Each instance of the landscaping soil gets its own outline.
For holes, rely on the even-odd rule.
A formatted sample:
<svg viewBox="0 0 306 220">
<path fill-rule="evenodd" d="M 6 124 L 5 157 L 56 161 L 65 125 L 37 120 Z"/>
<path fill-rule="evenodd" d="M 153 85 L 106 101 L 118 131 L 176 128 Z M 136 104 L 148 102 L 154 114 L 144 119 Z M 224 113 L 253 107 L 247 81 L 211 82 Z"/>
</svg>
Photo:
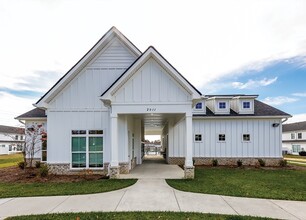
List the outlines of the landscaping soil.
<svg viewBox="0 0 306 220">
<path fill-rule="evenodd" d="M 37 168 L 27 168 L 26 170 L 22 170 L 18 167 L 13 167 L 1 168 L 0 171 L 0 182 L 11 183 L 38 183 L 49 182 L 58 183 L 73 182 L 77 182 L 87 180 L 92 180 L 105 179 L 106 177 L 102 175 L 92 174 L 81 173 L 78 175 L 49 175 L 46 177 L 40 177 L 39 174 L 39 169 Z"/>
</svg>

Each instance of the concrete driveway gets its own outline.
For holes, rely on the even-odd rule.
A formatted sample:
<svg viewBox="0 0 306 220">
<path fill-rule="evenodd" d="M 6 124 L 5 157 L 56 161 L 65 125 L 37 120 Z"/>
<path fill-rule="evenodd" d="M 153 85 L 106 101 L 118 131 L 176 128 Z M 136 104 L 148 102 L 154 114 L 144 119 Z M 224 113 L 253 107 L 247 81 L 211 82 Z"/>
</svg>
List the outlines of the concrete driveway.
<svg viewBox="0 0 306 220">
<path fill-rule="evenodd" d="M 166 183 L 164 179 L 139 179 L 136 184 L 127 188 L 111 192 L 95 194 L 67 196 L 39 197 L 16 198 L 0 199 L 0 219 L 10 216 L 34 214 L 73 212 L 108 211 L 175 211 L 213 213 L 240 215 L 246 215 L 268 217 L 279 219 L 306 219 L 306 202 L 287 201 L 233 197 L 183 192 L 173 189 Z"/>
</svg>

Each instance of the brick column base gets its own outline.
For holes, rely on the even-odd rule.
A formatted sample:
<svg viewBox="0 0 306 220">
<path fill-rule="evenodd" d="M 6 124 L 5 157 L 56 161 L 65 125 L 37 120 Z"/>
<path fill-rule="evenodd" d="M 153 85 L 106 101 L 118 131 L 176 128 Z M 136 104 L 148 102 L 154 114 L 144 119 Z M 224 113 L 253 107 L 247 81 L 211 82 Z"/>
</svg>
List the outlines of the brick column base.
<svg viewBox="0 0 306 220">
<path fill-rule="evenodd" d="M 187 179 L 194 179 L 195 174 L 194 173 L 194 166 L 188 167 L 184 166 L 184 178 Z"/>
<path fill-rule="evenodd" d="M 110 172 L 109 175 L 110 179 L 119 179 L 119 175 L 120 167 L 119 166 L 117 167 L 110 167 L 109 172 Z"/>
</svg>

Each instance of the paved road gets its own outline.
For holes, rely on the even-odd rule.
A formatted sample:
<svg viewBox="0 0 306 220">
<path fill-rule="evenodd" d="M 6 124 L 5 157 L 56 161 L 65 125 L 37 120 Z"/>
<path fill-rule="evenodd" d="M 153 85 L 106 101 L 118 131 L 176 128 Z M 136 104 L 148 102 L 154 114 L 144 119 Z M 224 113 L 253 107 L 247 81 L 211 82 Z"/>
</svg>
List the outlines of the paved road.
<svg viewBox="0 0 306 220">
<path fill-rule="evenodd" d="M 175 211 L 213 213 L 240 215 L 247 215 L 269 217 L 280 219 L 306 219 L 306 202 L 287 201 L 232 197 L 226 196 L 212 195 L 184 192 L 173 189 L 162 179 L 139 179 L 136 184 L 127 188 L 115 191 L 104 193 L 84 195 L 43 197 L 32 197 L 16 198 L 0 199 L 0 219 L 10 216 L 32 214 L 71 212 L 108 211 Z"/>
</svg>

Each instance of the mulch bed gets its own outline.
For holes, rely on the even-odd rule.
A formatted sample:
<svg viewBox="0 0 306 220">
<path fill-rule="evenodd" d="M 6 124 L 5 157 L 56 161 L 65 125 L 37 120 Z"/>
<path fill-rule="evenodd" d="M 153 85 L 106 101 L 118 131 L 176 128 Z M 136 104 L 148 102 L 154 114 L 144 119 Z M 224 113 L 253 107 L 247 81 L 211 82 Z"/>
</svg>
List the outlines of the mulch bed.
<svg viewBox="0 0 306 220">
<path fill-rule="evenodd" d="M 35 183 L 52 182 L 56 183 L 73 182 L 77 182 L 87 180 L 92 180 L 105 179 L 106 177 L 102 175 L 81 173 L 78 175 L 49 175 L 46 177 L 40 177 L 39 174 L 39 169 L 35 168 L 27 168 L 26 170 L 22 170 L 18 167 L 13 167 L 1 168 L 0 171 L 0 182 L 11 183 Z"/>
</svg>

